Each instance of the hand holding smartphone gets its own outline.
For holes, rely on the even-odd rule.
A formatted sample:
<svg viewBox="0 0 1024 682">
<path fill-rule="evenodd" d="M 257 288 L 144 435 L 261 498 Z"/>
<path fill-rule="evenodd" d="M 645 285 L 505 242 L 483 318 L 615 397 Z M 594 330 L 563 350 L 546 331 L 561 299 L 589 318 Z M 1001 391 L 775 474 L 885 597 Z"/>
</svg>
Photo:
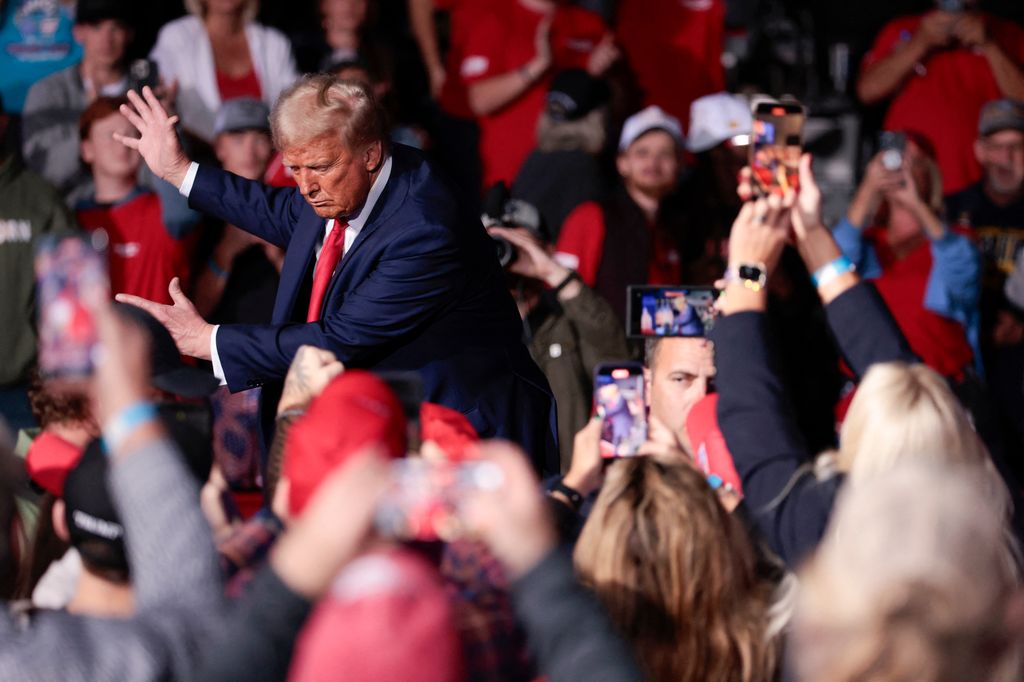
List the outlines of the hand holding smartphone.
<svg viewBox="0 0 1024 682">
<path fill-rule="evenodd" d="M 645 384 L 642 365 L 634 362 L 604 363 L 596 369 L 594 384 L 594 400 L 596 411 L 601 420 L 601 436 L 599 444 L 602 457 L 608 458 L 636 456 L 647 439 L 647 422 L 644 392 Z"/>
</svg>

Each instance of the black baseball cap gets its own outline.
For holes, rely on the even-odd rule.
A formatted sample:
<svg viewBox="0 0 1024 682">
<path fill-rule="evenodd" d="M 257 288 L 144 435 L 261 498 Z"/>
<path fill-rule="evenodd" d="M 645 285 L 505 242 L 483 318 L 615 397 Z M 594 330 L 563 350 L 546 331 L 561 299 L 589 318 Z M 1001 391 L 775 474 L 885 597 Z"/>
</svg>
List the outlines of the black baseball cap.
<svg viewBox="0 0 1024 682">
<path fill-rule="evenodd" d="M 220 383 L 213 375 L 196 367 L 186 365 L 182 360 L 181 355 L 169 331 L 153 316 L 141 308 L 129 304 L 114 303 L 115 310 L 126 320 L 144 329 L 151 339 L 151 383 L 156 388 L 183 398 L 200 398 L 208 396 L 216 390 Z"/>
<path fill-rule="evenodd" d="M 546 110 L 549 116 L 558 121 L 570 121 L 582 118 L 609 100 L 609 88 L 603 79 L 595 78 L 583 69 L 568 69 L 557 73 L 552 80 L 547 96 Z"/>
<path fill-rule="evenodd" d="M 114 19 L 127 26 L 132 26 L 134 14 L 132 6 L 127 0 L 78 0 L 75 18 L 75 24 L 96 24 L 109 19 Z"/>
<path fill-rule="evenodd" d="M 66 477 L 63 490 L 63 498 L 65 505 L 65 519 L 71 544 L 79 553 L 85 563 L 96 568 L 128 574 L 129 569 L 124 542 L 124 528 L 111 496 L 107 478 L 109 465 L 100 440 L 96 439 L 87 446 L 82 456 Z"/>
</svg>

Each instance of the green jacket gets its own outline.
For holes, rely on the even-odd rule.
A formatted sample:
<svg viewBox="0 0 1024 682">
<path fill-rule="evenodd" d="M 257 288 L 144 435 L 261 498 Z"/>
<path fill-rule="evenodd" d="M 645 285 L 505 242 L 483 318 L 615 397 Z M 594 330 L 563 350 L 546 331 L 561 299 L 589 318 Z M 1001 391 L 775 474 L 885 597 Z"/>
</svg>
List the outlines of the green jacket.
<svg viewBox="0 0 1024 682">
<path fill-rule="evenodd" d="M 46 234 L 70 234 L 76 230 L 75 220 L 59 194 L 39 176 L 27 170 L 13 157 L 0 162 L 0 388 L 23 383 L 36 356 L 34 250 L 39 239 Z"/>
<path fill-rule="evenodd" d="M 533 311 L 526 321 L 534 327 L 529 347 L 535 360 L 547 378 L 556 400 L 561 467 L 563 474 L 570 466 L 575 434 L 587 423 L 592 411 L 593 376 L 596 366 L 604 362 L 630 359 L 624 327 L 607 302 L 593 290 L 583 285 L 579 294 L 574 298 L 548 305 L 544 311 Z"/>
</svg>

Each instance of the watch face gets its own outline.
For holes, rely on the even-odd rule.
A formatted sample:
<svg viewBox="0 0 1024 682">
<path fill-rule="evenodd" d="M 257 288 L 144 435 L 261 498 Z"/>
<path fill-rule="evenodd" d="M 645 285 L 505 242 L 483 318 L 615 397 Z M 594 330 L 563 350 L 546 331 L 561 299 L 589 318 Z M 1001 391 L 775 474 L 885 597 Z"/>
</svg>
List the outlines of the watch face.
<svg viewBox="0 0 1024 682">
<path fill-rule="evenodd" d="M 738 275 L 740 279 L 760 282 L 765 275 L 764 271 L 760 267 L 753 265 L 740 265 L 738 268 Z"/>
</svg>

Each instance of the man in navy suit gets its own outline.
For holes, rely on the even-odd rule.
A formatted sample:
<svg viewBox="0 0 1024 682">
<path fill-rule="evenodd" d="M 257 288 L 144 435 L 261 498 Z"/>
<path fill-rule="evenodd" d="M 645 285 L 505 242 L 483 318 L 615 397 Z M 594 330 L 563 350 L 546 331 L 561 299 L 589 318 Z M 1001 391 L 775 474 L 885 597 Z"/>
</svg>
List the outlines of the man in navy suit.
<svg viewBox="0 0 1024 682">
<path fill-rule="evenodd" d="M 323 75 L 308 77 L 281 96 L 271 116 L 272 135 L 299 188 L 278 189 L 188 161 L 173 130 L 177 117 L 169 117 L 149 90 L 128 94 L 133 106 L 121 109 L 141 134 L 137 139 L 116 136 L 127 147 L 139 150 L 151 169 L 186 194 L 192 207 L 210 213 L 287 250 L 271 325 L 209 325 L 198 315 L 175 279 L 170 283 L 173 307 L 119 294 L 118 299 L 145 308 L 167 326 L 184 354 L 213 361 L 214 371 L 234 392 L 263 385 L 264 414 L 271 414 L 290 363 L 300 345 L 311 345 L 331 351 L 345 366 L 418 372 L 423 380 L 424 398 L 463 412 L 483 437 L 504 437 L 522 444 L 542 472 L 555 473 L 558 467 L 553 398 L 546 381 L 521 342 L 521 324 L 490 241 L 477 216 L 467 213 L 417 150 L 389 143 L 380 109 L 364 87 Z"/>
</svg>

